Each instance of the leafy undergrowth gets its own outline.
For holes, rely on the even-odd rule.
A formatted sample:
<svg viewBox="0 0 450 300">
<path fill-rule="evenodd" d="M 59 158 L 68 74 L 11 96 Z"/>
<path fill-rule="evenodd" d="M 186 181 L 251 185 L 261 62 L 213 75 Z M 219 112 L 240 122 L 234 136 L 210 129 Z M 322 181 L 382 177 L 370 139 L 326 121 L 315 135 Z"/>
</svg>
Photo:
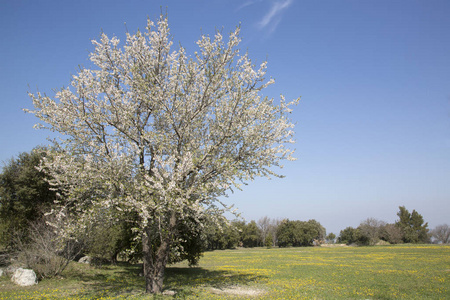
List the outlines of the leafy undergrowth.
<svg viewBox="0 0 450 300">
<path fill-rule="evenodd" d="M 418 245 L 400 245 L 396 246 L 362 247 L 345 247 L 327 248 L 321 247 L 273 249 L 256 248 L 207 252 L 200 261 L 199 267 L 191 268 L 182 263 L 169 267 L 166 272 L 165 290 L 175 292 L 175 295 L 156 295 L 154 299 L 234 299 L 238 298 L 247 299 L 450 299 L 450 246 Z M 4 275 L 0 280 L 0 299 L 152 299 L 144 293 L 144 279 L 140 276 L 141 266 L 122 263 L 115 266 L 105 266 L 98 268 L 73 262 L 64 273 L 62 278 L 44 280 L 32 287 L 21 288 L 14 285 Z"/>
</svg>

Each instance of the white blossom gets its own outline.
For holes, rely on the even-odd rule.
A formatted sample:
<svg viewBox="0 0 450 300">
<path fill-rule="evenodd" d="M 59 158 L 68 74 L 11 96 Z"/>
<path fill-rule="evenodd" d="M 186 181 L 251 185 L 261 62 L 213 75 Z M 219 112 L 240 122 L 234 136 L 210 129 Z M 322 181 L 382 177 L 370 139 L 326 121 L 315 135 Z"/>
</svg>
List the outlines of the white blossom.
<svg viewBox="0 0 450 300">
<path fill-rule="evenodd" d="M 292 160 L 293 151 L 286 146 L 293 143 L 293 125 L 288 116 L 298 99 L 287 103 L 282 95 L 278 106 L 273 100 L 261 95 L 263 89 L 274 83 L 273 79 L 265 80 L 267 64 L 263 62 L 256 70 L 247 53 L 241 55 L 238 48 L 240 42 L 239 27 L 229 35 L 228 41 L 224 42 L 222 34 L 218 31 L 213 38 L 202 36 L 197 43 L 199 49 L 192 58 L 188 56 L 184 48 L 173 50 L 167 20 L 163 17 L 154 25 L 149 19 L 146 33 L 127 34 L 125 43 L 121 48 L 119 39 L 102 34 L 100 40 L 92 42 L 95 48 L 89 58 L 96 67 L 92 69 L 83 69 L 73 76 L 70 86 L 60 89 L 53 98 L 38 93 L 30 94 L 35 109 L 31 110 L 43 123 L 36 127 L 43 127 L 62 134 L 64 138 L 54 144 L 56 148 L 40 167 L 51 175 L 51 181 L 62 193 L 60 214 L 73 211 L 84 224 L 103 208 L 110 207 L 139 213 L 142 231 L 153 219 L 172 213 L 176 214 L 179 222 L 186 218 L 201 219 L 202 214 L 217 210 L 218 198 L 234 188 L 241 189 L 241 184 L 260 176 L 280 176 L 274 171 L 284 159 Z M 77 226 L 67 226 L 74 230 Z"/>
</svg>

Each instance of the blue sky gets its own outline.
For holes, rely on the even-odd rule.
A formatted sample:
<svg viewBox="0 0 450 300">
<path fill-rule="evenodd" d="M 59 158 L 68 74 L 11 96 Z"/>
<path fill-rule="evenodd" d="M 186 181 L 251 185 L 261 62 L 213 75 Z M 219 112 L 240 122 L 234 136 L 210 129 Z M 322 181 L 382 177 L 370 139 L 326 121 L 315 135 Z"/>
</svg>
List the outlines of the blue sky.
<svg viewBox="0 0 450 300">
<path fill-rule="evenodd" d="M 264 216 L 304 220 L 317 219 L 330 232 L 336 233 L 348 226 L 356 226 L 368 216 L 394 223 L 399 205 L 420 212 L 432 228 L 439 224 L 450 223 L 450 20 L 450 1 L 332 0 L 312 1 L 285 0 L 125 1 L 14 1 L 0 2 L 0 92 L 0 161 L 5 161 L 40 144 L 45 144 L 49 132 L 33 130 L 32 126 L 38 120 L 20 110 L 32 104 L 26 93 L 40 91 L 52 95 L 52 90 L 67 85 L 80 66 L 89 66 L 88 53 L 94 49 L 90 40 L 98 38 L 101 32 L 123 38 L 126 31 L 134 32 L 145 27 L 147 15 L 154 21 L 162 10 L 167 12 L 175 44 L 181 43 L 191 53 L 196 50 L 195 41 L 203 34 L 213 34 L 216 27 L 226 33 L 232 31 L 240 22 L 242 30 L 242 49 L 247 50 L 256 64 L 268 59 L 268 74 L 277 81 L 264 94 L 275 98 L 281 93 L 290 99 L 302 96 L 302 100 L 291 116 L 296 123 L 296 162 L 288 162 L 281 172 L 287 178 L 270 180 L 258 179 L 226 199 L 227 204 L 235 203 L 247 220 L 258 219 Z"/>
</svg>

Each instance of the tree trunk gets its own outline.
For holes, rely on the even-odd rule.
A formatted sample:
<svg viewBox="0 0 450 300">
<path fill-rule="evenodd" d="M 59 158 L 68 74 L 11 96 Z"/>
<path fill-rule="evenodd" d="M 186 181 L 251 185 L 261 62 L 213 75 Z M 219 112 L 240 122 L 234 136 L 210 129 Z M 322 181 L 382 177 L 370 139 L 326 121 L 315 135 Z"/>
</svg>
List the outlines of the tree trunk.
<svg viewBox="0 0 450 300">
<path fill-rule="evenodd" d="M 150 293 L 154 294 L 161 293 L 163 289 L 163 284 L 165 269 L 169 258 L 171 243 L 176 222 L 176 218 L 175 213 L 172 213 L 169 222 L 168 233 L 162 238 L 161 243 L 156 250 L 156 253 L 153 253 L 152 241 L 151 236 L 151 231 L 149 227 L 146 228 L 143 237 L 143 271 L 146 283 L 146 293 Z"/>
<path fill-rule="evenodd" d="M 117 263 L 118 252 L 116 250 L 111 256 L 110 260 L 113 265 L 116 265 Z"/>
</svg>

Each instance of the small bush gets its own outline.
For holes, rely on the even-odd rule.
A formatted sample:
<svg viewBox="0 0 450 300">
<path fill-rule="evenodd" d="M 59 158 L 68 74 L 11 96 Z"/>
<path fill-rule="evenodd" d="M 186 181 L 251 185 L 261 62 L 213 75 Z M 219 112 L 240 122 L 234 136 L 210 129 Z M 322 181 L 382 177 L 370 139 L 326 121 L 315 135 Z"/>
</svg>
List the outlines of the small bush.
<svg viewBox="0 0 450 300">
<path fill-rule="evenodd" d="M 17 252 L 17 260 L 19 264 L 23 264 L 28 268 L 34 269 L 39 279 L 54 277 L 60 275 L 63 270 L 68 266 L 69 262 L 75 258 L 83 249 L 80 244 L 72 240 L 67 240 L 60 236 L 49 226 L 44 221 L 38 221 L 30 224 L 27 237 L 23 235 L 19 232 L 15 234 L 15 248 Z"/>
</svg>

